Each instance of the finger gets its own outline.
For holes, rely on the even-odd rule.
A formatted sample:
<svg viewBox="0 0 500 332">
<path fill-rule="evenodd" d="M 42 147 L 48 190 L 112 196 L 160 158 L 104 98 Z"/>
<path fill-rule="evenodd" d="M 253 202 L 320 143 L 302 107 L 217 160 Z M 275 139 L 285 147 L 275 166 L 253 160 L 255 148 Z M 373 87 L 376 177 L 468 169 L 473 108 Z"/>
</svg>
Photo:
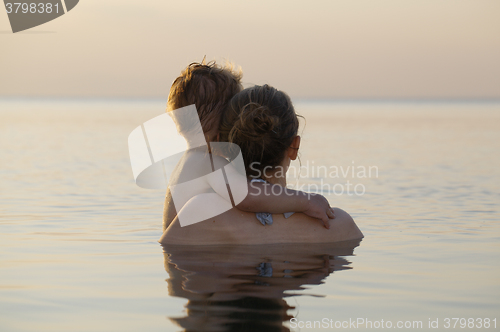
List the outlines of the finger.
<svg viewBox="0 0 500 332">
<path fill-rule="evenodd" d="M 330 219 L 334 219 L 335 217 L 333 210 L 330 208 L 327 210 L 327 215 Z"/>
<path fill-rule="evenodd" d="M 326 229 L 330 229 L 329 220 L 327 219 L 322 219 L 323 224 Z"/>
</svg>

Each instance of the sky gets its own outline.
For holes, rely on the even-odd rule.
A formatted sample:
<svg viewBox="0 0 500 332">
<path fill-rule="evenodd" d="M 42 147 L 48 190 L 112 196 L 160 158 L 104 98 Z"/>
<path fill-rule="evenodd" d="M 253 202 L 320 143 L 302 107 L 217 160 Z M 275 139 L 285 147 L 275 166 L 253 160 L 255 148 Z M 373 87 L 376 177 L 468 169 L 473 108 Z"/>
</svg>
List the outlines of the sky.
<svg viewBox="0 0 500 332">
<path fill-rule="evenodd" d="M 172 82 L 189 63 L 203 59 L 232 62 L 243 69 L 245 85 L 270 84 L 296 98 L 361 99 L 500 99 L 500 0 L 354 0 L 302 1 L 286 0 L 264 1 L 182 1 L 82 0 L 73 10 L 52 21 L 24 32 L 12 34 L 6 12 L 0 14 L 0 96 L 33 97 L 89 97 L 166 98 Z"/>
</svg>

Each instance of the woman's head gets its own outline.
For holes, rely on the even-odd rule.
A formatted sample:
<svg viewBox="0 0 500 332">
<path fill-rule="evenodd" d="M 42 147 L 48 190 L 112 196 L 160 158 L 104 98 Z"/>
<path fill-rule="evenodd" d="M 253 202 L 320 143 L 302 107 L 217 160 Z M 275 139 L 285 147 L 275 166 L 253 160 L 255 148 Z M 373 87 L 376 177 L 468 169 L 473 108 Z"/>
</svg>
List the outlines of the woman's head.
<svg viewBox="0 0 500 332">
<path fill-rule="evenodd" d="M 297 146 L 291 148 L 298 149 L 298 142 L 297 135 L 299 126 L 298 117 L 288 95 L 268 85 L 246 88 L 232 98 L 226 111 L 222 117 L 219 129 L 219 140 L 237 144 L 241 149 L 247 174 L 251 177 L 260 177 L 264 170 L 274 169 L 282 164 L 293 143 L 297 142 Z"/>
</svg>

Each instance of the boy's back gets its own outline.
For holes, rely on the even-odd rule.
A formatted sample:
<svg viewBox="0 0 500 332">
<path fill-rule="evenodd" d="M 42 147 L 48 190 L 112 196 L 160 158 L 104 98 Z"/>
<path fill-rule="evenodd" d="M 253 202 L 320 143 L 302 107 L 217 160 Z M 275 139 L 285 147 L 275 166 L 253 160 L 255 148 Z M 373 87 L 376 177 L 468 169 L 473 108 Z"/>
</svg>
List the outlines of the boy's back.
<svg viewBox="0 0 500 332">
<path fill-rule="evenodd" d="M 195 104 L 203 131 L 207 142 L 215 141 L 217 136 L 220 119 L 230 100 L 235 94 L 242 90 L 241 79 L 241 72 L 234 71 L 232 66 L 220 66 L 213 62 L 207 63 L 203 61 L 200 63 L 193 63 L 186 67 L 172 85 L 167 106 L 167 111 L 178 109 L 190 105 Z M 167 190 L 164 207 L 163 222 L 163 230 L 165 230 L 175 217 L 177 212 L 173 203 L 170 188 Z M 189 172 L 183 170 L 183 166 L 188 167 L 196 167 L 196 162 L 191 165 L 192 161 L 196 161 L 199 156 L 187 154 L 185 159 L 180 163 L 176 174 L 172 174 L 172 178 L 176 178 L 180 180 L 184 179 L 183 176 L 189 177 Z M 204 159 L 200 159 L 198 166 L 201 168 L 196 170 L 202 173 L 207 171 L 207 165 L 211 168 L 211 163 L 206 163 Z"/>
</svg>

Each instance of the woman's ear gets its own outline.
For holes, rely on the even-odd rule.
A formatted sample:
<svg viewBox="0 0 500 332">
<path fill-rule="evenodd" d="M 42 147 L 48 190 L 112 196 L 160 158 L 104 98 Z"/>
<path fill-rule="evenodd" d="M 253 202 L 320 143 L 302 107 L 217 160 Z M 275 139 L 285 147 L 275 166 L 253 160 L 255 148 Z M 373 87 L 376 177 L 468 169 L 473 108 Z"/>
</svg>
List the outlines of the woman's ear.
<svg viewBox="0 0 500 332">
<path fill-rule="evenodd" d="M 299 150 L 301 137 L 299 136 L 295 136 L 288 150 L 288 157 L 292 160 L 296 160 L 298 153 Z"/>
</svg>

